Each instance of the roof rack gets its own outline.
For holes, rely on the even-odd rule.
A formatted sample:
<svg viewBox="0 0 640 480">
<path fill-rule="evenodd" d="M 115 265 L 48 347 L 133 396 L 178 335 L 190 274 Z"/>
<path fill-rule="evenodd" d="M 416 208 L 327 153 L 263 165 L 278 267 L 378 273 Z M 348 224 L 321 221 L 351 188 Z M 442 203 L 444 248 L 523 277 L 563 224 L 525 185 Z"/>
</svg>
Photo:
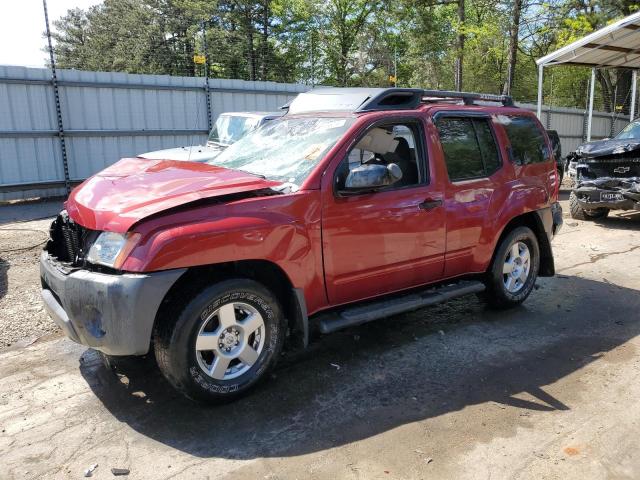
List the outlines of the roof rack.
<svg viewBox="0 0 640 480">
<path fill-rule="evenodd" d="M 515 106 L 511 96 L 468 92 L 449 91 L 441 90 L 430 90 L 403 88 L 388 88 L 380 90 L 378 94 L 368 98 L 354 111 L 361 112 L 379 110 L 410 109 L 416 108 L 419 104 L 431 101 L 444 100 L 462 100 L 465 105 L 474 105 L 475 101 L 495 102 L 500 103 L 504 106 Z"/>
<path fill-rule="evenodd" d="M 477 101 L 494 102 L 501 103 L 505 106 L 514 106 L 513 100 L 511 96 L 479 93 L 436 90 L 428 90 L 413 88 L 325 88 L 314 89 L 308 92 L 301 93 L 282 108 L 286 110 L 291 114 L 319 111 L 345 111 L 356 112 L 402 110 L 414 109 L 424 103 L 440 101 L 463 101 L 465 105 L 472 105 Z"/>
<path fill-rule="evenodd" d="M 514 106 L 513 97 L 506 95 L 501 95 L 480 93 L 451 91 L 431 90 L 423 90 L 423 102 L 425 97 L 434 98 L 442 99 L 440 98 L 462 99 L 466 105 L 473 105 L 475 101 L 482 101 L 502 103 L 503 106 Z"/>
</svg>

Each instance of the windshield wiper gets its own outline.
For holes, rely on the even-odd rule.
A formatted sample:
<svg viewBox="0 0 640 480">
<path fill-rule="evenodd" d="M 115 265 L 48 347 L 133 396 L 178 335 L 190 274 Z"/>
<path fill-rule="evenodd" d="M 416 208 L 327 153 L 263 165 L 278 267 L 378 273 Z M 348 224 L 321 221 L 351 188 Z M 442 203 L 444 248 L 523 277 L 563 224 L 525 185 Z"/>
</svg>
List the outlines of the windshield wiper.
<svg viewBox="0 0 640 480">
<path fill-rule="evenodd" d="M 265 175 L 240 169 L 235 169 L 237 170 L 260 178 L 264 179 L 268 178 Z"/>
</svg>

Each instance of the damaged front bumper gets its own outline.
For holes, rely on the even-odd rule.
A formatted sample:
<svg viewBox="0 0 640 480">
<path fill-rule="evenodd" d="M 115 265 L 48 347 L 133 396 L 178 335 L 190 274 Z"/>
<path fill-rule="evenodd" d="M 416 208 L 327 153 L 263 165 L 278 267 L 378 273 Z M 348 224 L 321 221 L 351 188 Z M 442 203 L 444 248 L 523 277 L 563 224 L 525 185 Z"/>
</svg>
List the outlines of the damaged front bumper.
<svg viewBox="0 0 640 480">
<path fill-rule="evenodd" d="M 142 355 L 148 352 L 156 314 L 165 295 L 178 278 L 184 273 L 186 269 L 180 269 L 140 274 L 127 273 L 117 274 L 102 273 L 81 269 L 67 271 L 47 252 L 43 250 L 40 260 L 40 268 L 42 287 L 42 296 L 45 307 L 53 320 L 71 340 L 111 355 Z"/>
<path fill-rule="evenodd" d="M 573 191 L 577 199 L 578 203 L 583 209 L 588 210 L 600 208 L 605 208 L 615 210 L 640 210 L 640 177 L 622 178 L 617 178 L 606 177 L 591 180 L 583 179 Z"/>
</svg>

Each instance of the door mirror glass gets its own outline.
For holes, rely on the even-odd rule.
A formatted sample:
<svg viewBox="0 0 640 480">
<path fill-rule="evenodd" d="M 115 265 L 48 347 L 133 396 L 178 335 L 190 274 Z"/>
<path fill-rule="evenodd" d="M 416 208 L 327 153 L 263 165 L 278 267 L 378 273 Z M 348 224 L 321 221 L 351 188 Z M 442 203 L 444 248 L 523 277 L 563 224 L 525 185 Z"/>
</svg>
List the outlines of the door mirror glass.
<svg viewBox="0 0 640 480">
<path fill-rule="evenodd" d="M 355 191 L 370 190 L 389 186 L 402 179 L 402 172 L 399 166 L 393 162 L 386 165 L 378 164 L 363 164 L 355 168 L 350 171 L 345 182 L 345 191 Z"/>
</svg>

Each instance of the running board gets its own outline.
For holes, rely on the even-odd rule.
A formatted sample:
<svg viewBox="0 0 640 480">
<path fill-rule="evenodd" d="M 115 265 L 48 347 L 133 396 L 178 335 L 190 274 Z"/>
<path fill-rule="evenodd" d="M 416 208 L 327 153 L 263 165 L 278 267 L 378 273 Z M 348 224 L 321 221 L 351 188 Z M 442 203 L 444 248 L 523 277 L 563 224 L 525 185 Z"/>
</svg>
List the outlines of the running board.
<svg viewBox="0 0 640 480">
<path fill-rule="evenodd" d="M 326 334 L 349 327 L 358 325 L 383 318 L 444 302 L 454 298 L 473 293 L 478 293 L 485 290 L 485 285 L 478 281 L 462 281 L 457 283 L 445 285 L 441 287 L 428 289 L 421 292 L 413 293 L 381 301 L 376 301 L 334 312 L 320 314 L 317 319 L 320 333 Z"/>
</svg>

